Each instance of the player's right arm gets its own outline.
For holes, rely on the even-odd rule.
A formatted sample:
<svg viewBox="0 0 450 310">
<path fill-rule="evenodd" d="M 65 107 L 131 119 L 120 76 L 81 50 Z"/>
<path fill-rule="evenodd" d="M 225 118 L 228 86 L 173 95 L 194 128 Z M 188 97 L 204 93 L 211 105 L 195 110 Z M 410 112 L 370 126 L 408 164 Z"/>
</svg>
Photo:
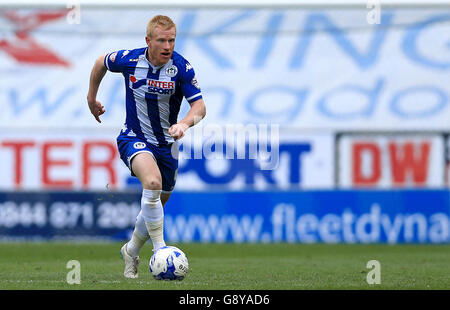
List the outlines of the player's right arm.
<svg viewBox="0 0 450 310">
<path fill-rule="evenodd" d="M 101 123 L 99 116 L 105 113 L 105 109 L 103 105 L 98 101 L 96 99 L 99 86 L 103 78 L 106 73 L 107 69 L 104 63 L 105 58 L 106 54 L 105 54 L 97 58 L 91 72 L 90 77 L 89 88 L 87 98 L 88 105 L 91 112 L 97 121 Z"/>
</svg>

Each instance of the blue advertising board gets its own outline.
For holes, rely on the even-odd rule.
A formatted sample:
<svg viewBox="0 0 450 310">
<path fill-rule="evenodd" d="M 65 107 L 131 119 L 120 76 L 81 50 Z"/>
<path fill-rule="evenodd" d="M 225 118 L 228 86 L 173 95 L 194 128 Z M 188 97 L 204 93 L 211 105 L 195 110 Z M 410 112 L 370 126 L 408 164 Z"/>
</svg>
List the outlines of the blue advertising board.
<svg viewBox="0 0 450 310">
<path fill-rule="evenodd" d="M 275 242 L 322 243 L 450 243 L 450 190 L 327 190 L 323 191 L 271 192 L 174 192 L 165 208 L 165 237 L 167 242 Z M 93 239 L 110 240 L 126 240 L 131 234 L 136 216 L 140 209 L 140 192 L 0 192 L 0 240 L 89 240 Z"/>
</svg>

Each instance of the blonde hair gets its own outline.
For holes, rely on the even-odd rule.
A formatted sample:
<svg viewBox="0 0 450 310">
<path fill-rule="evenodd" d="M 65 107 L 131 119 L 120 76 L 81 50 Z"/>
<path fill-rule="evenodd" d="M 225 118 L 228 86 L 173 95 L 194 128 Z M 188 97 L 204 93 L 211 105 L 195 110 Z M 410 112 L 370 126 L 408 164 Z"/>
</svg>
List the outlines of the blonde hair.
<svg viewBox="0 0 450 310">
<path fill-rule="evenodd" d="M 176 25 L 170 17 L 162 15 L 156 15 L 148 22 L 147 27 L 146 33 L 147 37 L 151 38 L 153 34 L 156 27 L 160 27 L 164 30 L 168 30 L 174 27 L 176 32 Z"/>
</svg>

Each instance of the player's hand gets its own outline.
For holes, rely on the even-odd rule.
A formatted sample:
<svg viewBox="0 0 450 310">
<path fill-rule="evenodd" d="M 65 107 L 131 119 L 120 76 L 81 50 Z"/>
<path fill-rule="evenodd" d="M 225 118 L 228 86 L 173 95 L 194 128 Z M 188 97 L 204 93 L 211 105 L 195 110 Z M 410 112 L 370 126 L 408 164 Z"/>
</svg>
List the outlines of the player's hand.
<svg viewBox="0 0 450 310">
<path fill-rule="evenodd" d="M 91 113 L 100 124 L 101 122 L 99 116 L 105 113 L 105 111 L 106 111 L 104 107 L 100 102 L 95 100 L 93 101 L 88 100 L 89 110 L 90 108 Z"/>
<path fill-rule="evenodd" d="M 178 123 L 173 125 L 169 128 L 168 133 L 176 140 L 177 140 L 183 137 L 186 131 L 189 127 L 188 125 L 182 123 Z"/>
</svg>

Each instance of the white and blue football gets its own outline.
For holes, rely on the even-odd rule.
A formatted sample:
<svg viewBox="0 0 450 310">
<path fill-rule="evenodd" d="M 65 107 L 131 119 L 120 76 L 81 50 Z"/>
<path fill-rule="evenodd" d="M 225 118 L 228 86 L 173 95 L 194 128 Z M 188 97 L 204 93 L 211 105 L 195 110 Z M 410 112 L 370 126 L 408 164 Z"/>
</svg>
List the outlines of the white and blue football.
<svg viewBox="0 0 450 310">
<path fill-rule="evenodd" d="M 155 251 L 152 256 L 150 260 L 149 265 L 150 271 L 154 278 L 158 280 L 183 280 L 187 273 L 189 268 L 188 260 L 186 255 L 179 248 L 172 246 L 164 246 Z"/>
</svg>

